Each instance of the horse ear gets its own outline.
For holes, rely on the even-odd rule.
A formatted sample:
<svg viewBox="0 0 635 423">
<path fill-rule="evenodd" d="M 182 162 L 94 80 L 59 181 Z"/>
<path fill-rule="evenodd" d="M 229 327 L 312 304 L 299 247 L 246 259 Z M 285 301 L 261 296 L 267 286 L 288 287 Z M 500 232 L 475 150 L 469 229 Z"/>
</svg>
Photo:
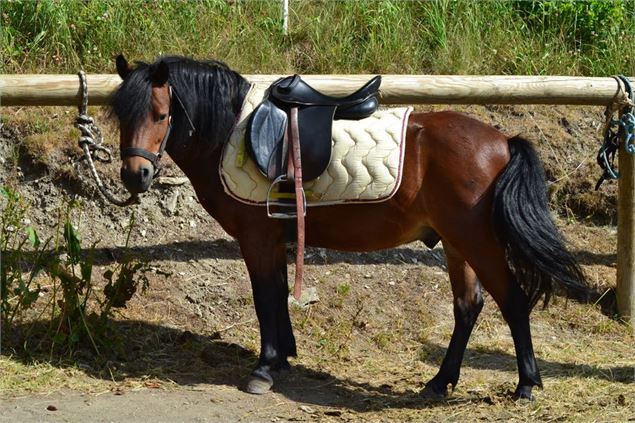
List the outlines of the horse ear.
<svg viewBox="0 0 635 423">
<path fill-rule="evenodd" d="M 153 71 L 152 69 L 150 76 L 152 83 L 159 86 L 163 85 L 168 81 L 169 75 L 169 67 L 164 61 L 160 61 Z"/>
<path fill-rule="evenodd" d="M 122 80 L 126 78 L 130 73 L 132 70 L 129 65 L 127 61 L 122 54 L 119 54 L 116 59 L 116 68 L 118 73 Z"/>
</svg>

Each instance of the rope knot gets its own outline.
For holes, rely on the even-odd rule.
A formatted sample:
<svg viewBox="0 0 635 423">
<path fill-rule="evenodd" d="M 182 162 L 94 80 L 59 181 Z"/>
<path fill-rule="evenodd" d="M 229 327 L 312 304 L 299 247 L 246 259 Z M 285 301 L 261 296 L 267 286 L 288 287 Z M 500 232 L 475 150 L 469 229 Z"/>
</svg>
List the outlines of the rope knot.
<svg viewBox="0 0 635 423">
<path fill-rule="evenodd" d="M 75 126 L 80 130 L 81 134 L 78 142 L 79 146 L 84 152 L 84 157 L 95 180 L 100 193 L 102 196 L 112 203 L 119 206 L 126 206 L 139 203 L 139 197 L 136 195 L 131 195 L 128 199 L 123 201 L 115 198 L 106 188 L 98 174 L 94 164 L 93 159 L 101 162 L 108 163 L 112 161 L 112 152 L 103 142 L 103 137 L 99 128 L 95 123 L 94 119 L 87 114 L 88 98 L 88 91 L 85 72 L 80 71 L 78 75 L 80 80 L 80 93 L 81 91 L 80 103 L 78 107 L 78 115 L 75 120 Z"/>
</svg>

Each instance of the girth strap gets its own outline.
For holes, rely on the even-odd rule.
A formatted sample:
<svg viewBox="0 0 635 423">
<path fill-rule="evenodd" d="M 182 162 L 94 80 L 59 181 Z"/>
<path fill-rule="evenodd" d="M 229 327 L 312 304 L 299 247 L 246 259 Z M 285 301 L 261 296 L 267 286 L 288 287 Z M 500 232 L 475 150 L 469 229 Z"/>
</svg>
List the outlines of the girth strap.
<svg viewBox="0 0 635 423">
<path fill-rule="evenodd" d="M 298 122 L 298 108 L 293 106 L 290 110 L 290 121 L 288 126 L 288 130 L 290 134 L 289 138 L 291 142 L 289 153 L 288 167 L 289 171 L 287 176 L 294 179 L 297 214 L 297 245 L 295 278 L 293 295 L 298 301 L 301 296 L 304 267 L 305 229 L 305 208 L 302 181 L 301 151 L 300 146 Z"/>
</svg>

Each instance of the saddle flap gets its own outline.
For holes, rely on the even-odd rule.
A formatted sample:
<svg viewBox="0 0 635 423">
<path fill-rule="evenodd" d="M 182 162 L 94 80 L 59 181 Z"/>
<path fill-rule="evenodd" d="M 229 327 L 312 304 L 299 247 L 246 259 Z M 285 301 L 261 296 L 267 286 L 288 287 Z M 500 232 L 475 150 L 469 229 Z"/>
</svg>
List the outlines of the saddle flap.
<svg viewBox="0 0 635 423">
<path fill-rule="evenodd" d="M 334 113 L 336 108 L 333 106 L 317 106 L 311 107 L 300 108 L 298 115 L 299 134 L 301 151 L 303 180 L 308 181 L 312 180 L 320 176 L 327 167 L 331 159 L 332 147 L 332 129 Z"/>
<path fill-rule="evenodd" d="M 287 125 L 287 114 L 274 105 L 271 101 L 265 100 L 253 111 L 248 121 L 245 139 L 249 152 L 263 175 L 268 176 L 272 171 L 272 167 L 280 169 L 284 166 L 284 158 L 280 146 L 282 142 Z"/>
</svg>

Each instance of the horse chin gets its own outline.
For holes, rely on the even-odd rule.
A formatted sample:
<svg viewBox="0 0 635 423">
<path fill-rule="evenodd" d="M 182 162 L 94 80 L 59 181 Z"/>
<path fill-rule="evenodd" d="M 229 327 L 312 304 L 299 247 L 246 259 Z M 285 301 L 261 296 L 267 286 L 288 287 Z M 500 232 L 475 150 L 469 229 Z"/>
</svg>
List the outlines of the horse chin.
<svg viewBox="0 0 635 423">
<path fill-rule="evenodd" d="M 148 188 L 140 189 L 136 189 L 132 188 L 125 186 L 127 187 L 125 187 L 129 194 L 130 194 L 135 197 L 140 196 L 138 195 L 146 193 L 149 189 L 149 186 Z"/>
</svg>

